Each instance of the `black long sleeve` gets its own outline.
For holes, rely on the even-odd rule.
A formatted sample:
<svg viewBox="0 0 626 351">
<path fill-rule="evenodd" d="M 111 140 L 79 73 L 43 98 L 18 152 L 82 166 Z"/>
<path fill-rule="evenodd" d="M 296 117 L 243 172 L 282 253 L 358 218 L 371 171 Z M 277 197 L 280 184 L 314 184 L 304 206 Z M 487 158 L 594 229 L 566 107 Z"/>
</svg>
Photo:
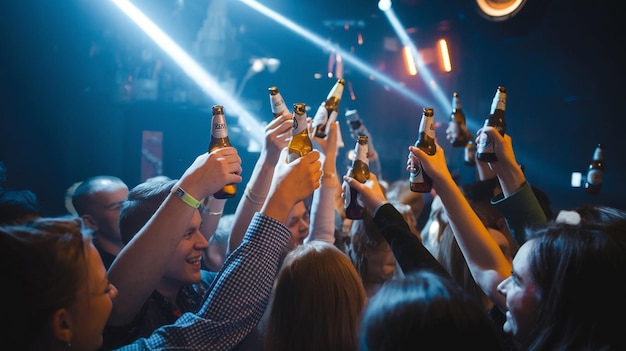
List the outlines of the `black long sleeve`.
<svg viewBox="0 0 626 351">
<path fill-rule="evenodd" d="M 377 210 L 373 219 L 383 237 L 387 240 L 396 259 L 405 274 L 422 269 L 429 269 L 438 274 L 450 278 L 450 276 L 446 270 L 424 246 L 417 236 L 411 231 L 403 217 L 395 207 L 388 203 L 383 205 Z"/>
</svg>

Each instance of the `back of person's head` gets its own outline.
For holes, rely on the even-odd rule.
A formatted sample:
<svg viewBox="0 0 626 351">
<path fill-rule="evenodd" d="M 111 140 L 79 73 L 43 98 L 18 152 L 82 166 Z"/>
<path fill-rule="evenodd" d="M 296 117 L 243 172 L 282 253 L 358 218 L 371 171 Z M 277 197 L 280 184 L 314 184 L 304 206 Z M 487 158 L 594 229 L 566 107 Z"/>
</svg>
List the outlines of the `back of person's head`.
<svg viewBox="0 0 626 351">
<path fill-rule="evenodd" d="M 39 202 L 36 196 L 32 191 L 28 190 L 0 189 L 0 225 L 14 225 L 26 223 L 41 217 L 42 215 L 42 210 Z"/>
<path fill-rule="evenodd" d="M 123 243 L 126 245 L 148 221 L 154 214 L 166 198 L 177 181 L 175 178 L 174 180 L 154 181 L 149 181 L 141 183 L 131 189 L 126 200 L 121 209 L 119 225 Z"/>
<path fill-rule="evenodd" d="M 604 206 L 590 206 L 586 205 L 575 210 L 579 215 L 578 221 L 561 222 L 557 220 L 551 222 L 544 228 L 528 233 L 528 239 L 534 241 L 529 257 L 529 270 L 538 291 L 539 301 L 534 314 L 534 327 L 526 341 L 528 349 L 584 349 L 595 350 L 600 349 L 621 350 L 626 349 L 626 339 L 624 339 L 624 323 L 614 321 L 616 316 L 626 315 L 626 280 L 619 275 L 626 270 L 626 211 Z"/>
<path fill-rule="evenodd" d="M 68 308 L 74 306 L 80 294 L 86 294 L 80 289 L 84 286 L 88 270 L 86 260 L 85 247 L 89 241 L 81 235 L 81 221 L 77 218 L 40 218 L 26 225 L 0 227 L 0 279 L 3 283 L 1 315 L 0 338 L 3 349 L 12 350 L 28 350 L 33 343 L 41 343 L 52 338 L 49 326 L 53 314 L 60 308 Z"/>
<path fill-rule="evenodd" d="M 295 248 L 286 257 L 275 281 L 266 330 L 266 350 L 280 351 L 285 350 L 355 350 L 357 345 L 358 322 L 366 299 L 364 289 L 357 273 L 347 256 L 333 245 L 322 241 L 312 241 Z"/>
<path fill-rule="evenodd" d="M 445 350 L 503 350 L 503 343 L 499 337 L 495 326 L 483 310 L 464 290 L 449 279 L 428 271 L 417 271 L 406 275 L 405 277 L 388 281 L 368 303 L 363 315 L 360 333 L 360 346 L 363 351 Z"/>
<path fill-rule="evenodd" d="M 110 191 L 119 187 L 126 187 L 126 184 L 118 177 L 106 175 L 98 175 L 86 179 L 77 186 L 72 195 L 72 204 L 78 216 L 82 216 L 86 214 L 91 214 L 93 201 L 92 196 L 94 193 L 104 191 Z"/>
</svg>

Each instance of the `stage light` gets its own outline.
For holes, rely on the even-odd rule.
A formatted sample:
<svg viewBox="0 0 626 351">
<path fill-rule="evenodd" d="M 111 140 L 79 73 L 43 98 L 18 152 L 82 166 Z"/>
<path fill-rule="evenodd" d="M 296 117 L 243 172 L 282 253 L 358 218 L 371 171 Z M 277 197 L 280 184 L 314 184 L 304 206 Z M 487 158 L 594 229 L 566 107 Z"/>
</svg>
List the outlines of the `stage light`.
<svg viewBox="0 0 626 351">
<path fill-rule="evenodd" d="M 387 9 L 384 13 L 403 46 L 409 48 L 410 53 L 415 61 L 417 70 L 419 70 L 420 74 L 436 99 L 440 107 L 440 111 L 451 111 L 452 107 L 451 102 L 447 94 L 444 93 L 439 85 L 436 81 L 432 73 L 428 68 L 419 54 L 417 47 L 409 37 L 407 32 L 396 15 L 393 9 Z M 432 102 L 431 104 L 421 106 L 432 106 Z M 445 115 L 440 113 L 437 115 Z"/>
<path fill-rule="evenodd" d="M 202 68 L 199 64 L 143 13 L 140 10 L 127 0 L 110 0 L 134 22 L 162 49 L 171 57 L 174 61 L 202 90 L 214 100 L 220 102 L 230 114 L 238 116 L 242 127 L 246 130 L 250 137 L 250 142 L 249 149 L 254 149 L 263 144 L 264 138 L 264 126 L 259 123 L 257 118 L 247 111 L 243 105 L 222 88 L 216 79 Z"/>
<path fill-rule="evenodd" d="M 451 72 L 452 69 L 450 56 L 448 48 L 447 41 L 444 39 L 440 39 L 438 42 L 439 50 L 439 54 L 441 62 L 441 67 L 444 72 Z"/>
<path fill-rule="evenodd" d="M 405 61 L 407 72 L 412 76 L 416 76 L 417 74 L 417 70 L 416 66 L 415 61 L 412 54 L 411 53 L 411 48 L 407 46 L 403 46 L 403 54 Z"/>
<path fill-rule="evenodd" d="M 383 84 L 386 87 L 390 87 L 420 106 L 431 106 L 432 102 L 429 101 L 397 82 L 397 80 L 386 75 L 361 60 L 349 52 L 335 46 L 336 45 L 295 23 L 288 18 L 274 11 L 254 0 L 239 0 L 243 3 L 291 30 L 325 51 L 336 51 L 336 54 L 341 56 L 342 62 L 348 63 L 358 70 L 365 74 L 371 79 Z M 326 74 L 333 74 L 331 71 Z"/>
<path fill-rule="evenodd" d="M 516 15 L 526 3 L 526 0 L 475 0 L 480 12 L 482 16 L 492 21 L 504 21 Z M 542 0 L 534 0 L 537 1 L 544 1 Z"/>
<path fill-rule="evenodd" d="M 386 11 L 390 9 L 392 4 L 390 0 L 379 0 L 378 4 L 378 8 L 382 11 Z"/>
</svg>

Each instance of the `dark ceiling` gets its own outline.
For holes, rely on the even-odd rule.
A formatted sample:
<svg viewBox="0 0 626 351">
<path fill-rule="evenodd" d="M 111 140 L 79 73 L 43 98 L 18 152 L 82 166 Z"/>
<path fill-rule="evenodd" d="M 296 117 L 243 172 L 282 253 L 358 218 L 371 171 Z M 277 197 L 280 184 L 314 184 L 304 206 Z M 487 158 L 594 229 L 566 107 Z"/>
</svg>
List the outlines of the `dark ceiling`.
<svg viewBox="0 0 626 351">
<path fill-rule="evenodd" d="M 8 186 L 35 190 L 49 214 L 62 214 L 64 191 L 73 183 L 98 173 L 119 175 L 132 187 L 139 182 L 140 132 L 147 130 L 164 131 L 163 170 L 168 175 L 177 178 L 197 154 L 204 151 L 208 137 L 207 107 L 223 102 L 209 99 L 160 48 L 108 0 L 20 0 L 0 3 L 0 159 L 8 168 Z M 496 23 L 481 17 L 470 0 L 393 0 L 395 13 L 427 59 L 438 38 L 447 37 L 452 54 L 453 72 L 441 73 L 435 60 L 427 65 L 448 100 L 458 90 L 471 127 L 476 130 L 487 114 L 496 86 L 503 85 L 508 88 L 507 119 L 519 163 L 524 164 L 528 180 L 551 196 L 554 209 L 572 208 L 584 203 L 602 203 L 626 209 L 626 168 L 624 143 L 620 141 L 626 125 L 619 114 L 623 103 L 624 59 L 624 33 L 616 2 L 549 0 L 527 0 L 526 7 L 510 20 Z M 200 63 L 234 91 L 241 90 L 241 101 L 258 116 L 270 116 L 266 88 L 276 84 L 291 103 L 298 100 L 314 106 L 322 101 L 336 78 L 325 78 L 330 53 L 238 0 L 138 0 L 133 2 Z M 463 166 L 461 150 L 451 148 L 443 136 L 449 113 L 428 89 L 430 82 L 406 75 L 400 53 L 393 48 L 398 38 L 374 0 L 267 0 L 259 2 L 359 59 L 421 97 L 428 105 L 436 106 L 437 136 L 446 149 L 450 166 L 464 183 L 475 180 L 474 170 Z M 407 146 L 415 141 L 422 106 L 345 61 L 344 76 L 353 88 L 354 100 L 345 93 L 340 108 L 358 108 L 381 155 L 385 176 L 391 180 L 408 176 L 403 169 Z M 598 142 L 606 145 L 606 171 L 602 194 L 592 196 L 570 186 L 570 174 L 575 171 L 584 172 Z M 264 70 L 241 85 L 254 57 L 276 57 L 282 62 L 275 74 Z M 209 14 L 212 39 L 199 45 L 197 39 Z M 246 136 L 235 119 L 232 126 L 232 136 L 243 146 Z M 246 169 L 251 170 L 255 155 L 243 152 Z M 156 90 L 138 86 L 142 82 L 159 81 Z M 360 34 L 364 44 L 356 43 Z"/>
</svg>

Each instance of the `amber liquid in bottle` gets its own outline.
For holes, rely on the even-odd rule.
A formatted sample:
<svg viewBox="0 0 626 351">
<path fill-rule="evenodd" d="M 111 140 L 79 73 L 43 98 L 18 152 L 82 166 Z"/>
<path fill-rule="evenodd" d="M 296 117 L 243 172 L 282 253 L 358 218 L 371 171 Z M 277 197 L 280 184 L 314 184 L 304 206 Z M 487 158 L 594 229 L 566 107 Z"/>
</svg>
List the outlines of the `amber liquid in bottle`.
<svg viewBox="0 0 626 351">
<path fill-rule="evenodd" d="M 418 138 L 414 145 L 429 155 L 434 155 L 436 151 L 434 121 L 434 112 L 433 108 L 424 108 L 423 111 L 420 123 Z M 414 192 L 425 193 L 429 192 L 432 188 L 432 180 L 425 172 L 419 160 L 414 160 L 411 169 L 409 178 L 410 186 L 410 190 Z"/>
<path fill-rule="evenodd" d="M 223 106 L 219 105 L 214 105 L 212 108 L 212 125 L 210 142 L 208 149 L 209 153 L 217 149 L 232 146 L 231 142 L 229 140 L 226 122 L 223 110 Z M 237 191 L 236 184 L 226 184 L 225 186 L 213 195 L 217 199 L 223 199 L 235 197 Z"/>
<path fill-rule="evenodd" d="M 361 183 L 365 183 L 370 177 L 368 157 L 368 137 L 363 135 L 364 136 L 359 136 L 355 145 L 355 158 L 352 163 L 349 174 L 349 176 L 355 179 Z M 346 219 L 360 219 L 363 217 L 364 209 L 363 204 L 359 203 L 357 198 L 358 192 L 354 189 L 350 187 L 347 187 L 345 197 L 344 207 Z"/>
<path fill-rule="evenodd" d="M 338 106 L 342 96 L 345 82 L 344 79 L 339 79 L 335 84 L 329 93 L 326 99 L 319 107 L 313 119 L 314 136 L 321 138 L 325 138 L 328 132 L 329 125 L 335 122 L 338 114 Z"/>
<path fill-rule="evenodd" d="M 501 135 L 505 135 L 506 129 L 505 111 L 506 103 L 506 88 L 502 86 L 499 86 L 492 102 L 491 113 L 484 122 L 484 126 L 491 126 L 497 129 Z M 495 153 L 495 145 L 493 140 L 485 133 L 481 133 L 478 140 L 477 147 L 477 159 L 484 162 L 493 162 L 497 161 L 497 157 Z"/>
<path fill-rule="evenodd" d="M 290 162 L 312 151 L 313 147 L 311 140 L 308 133 L 307 122 L 306 105 L 303 103 L 297 103 L 293 105 L 293 121 L 292 136 L 288 144 L 288 152 L 287 161 Z"/>
<path fill-rule="evenodd" d="M 454 139 L 452 139 L 452 147 L 465 147 L 469 140 L 469 135 L 465 132 L 466 118 L 461 105 L 460 95 L 456 91 L 453 94 L 453 109 L 450 116 L 450 125 L 454 131 Z"/>
</svg>

